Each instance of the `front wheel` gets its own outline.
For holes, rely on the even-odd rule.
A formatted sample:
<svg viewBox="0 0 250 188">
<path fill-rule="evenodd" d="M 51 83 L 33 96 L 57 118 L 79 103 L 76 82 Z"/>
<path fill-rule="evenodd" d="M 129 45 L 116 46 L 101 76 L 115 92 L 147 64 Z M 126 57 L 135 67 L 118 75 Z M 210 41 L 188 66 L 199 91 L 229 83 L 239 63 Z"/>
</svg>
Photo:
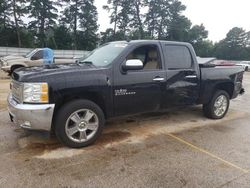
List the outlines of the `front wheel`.
<svg viewBox="0 0 250 188">
<path fill-rule="evenodd" d="M 102 131 L 105 121 L 104 115 L 102 111 L 99 106 L 92 102 L 88 100 L 77 100 L 66 104 L 66 105 L 61 108 L 56 116 L 55 125 L 55 132 L 57 137 L 61 142 L 67 146 L 71 147 L 76 148 L 87 146 L 95 142 L 95 141 L 100 135 Z"/>
<path fill-rule="evenodd" d="M 228 93 L 226 91 L 222 90 L 219 90 L 215 92 L 212 98 L 208 104 L 204 104 L 203 107 L 203 111 L 205 116 L 212 119 L 222 119 L 226 114 L 228 110 L 230 102 Z"/>
</svg>

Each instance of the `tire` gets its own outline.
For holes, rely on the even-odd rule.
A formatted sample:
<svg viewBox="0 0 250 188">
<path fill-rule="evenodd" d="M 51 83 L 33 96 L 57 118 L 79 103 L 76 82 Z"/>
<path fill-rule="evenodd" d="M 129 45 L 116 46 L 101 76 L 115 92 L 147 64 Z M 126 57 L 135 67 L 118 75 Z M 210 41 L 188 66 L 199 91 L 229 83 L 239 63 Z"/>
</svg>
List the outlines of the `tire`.
<svg viewBox="0 0 250 188">
<path fill-rule="evenodd" d="M 105 119 L 104 114 L 100 107 L 94 103 L 88 100 L 75 100 L 64 105 L 58 112 L 55 118 L 55 132 L 56 136 L 61 143 L 69 147 L 74 148 L 79 148 L 83 147 L 88 146 L 94 143 L 101 134 L 103 128 L 105 123 Z"/>
<path fill-rule="evenodd" d="M 245 68 L 245 71 L 249 71 L 247 70 L 249 69 L 247 65 Z"/>
<path fill-rule="evenodd" d="M 204 104 L 203 107 L 203 112 L 206 117 L 213 119 L 221 119 L 226 115 L 230 104 L 230 100 L 229 95 L 226 91 L 222 90 L 217 90 L 212 97 L 212 98 L 208 104 Z"/>
</svg>

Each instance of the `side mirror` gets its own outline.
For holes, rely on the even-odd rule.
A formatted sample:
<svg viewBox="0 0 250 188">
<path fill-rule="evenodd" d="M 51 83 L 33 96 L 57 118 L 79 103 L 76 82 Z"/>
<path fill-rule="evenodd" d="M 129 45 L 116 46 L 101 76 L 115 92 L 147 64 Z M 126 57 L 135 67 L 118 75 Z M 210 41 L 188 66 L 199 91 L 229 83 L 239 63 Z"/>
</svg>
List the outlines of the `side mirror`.
<svg viewBox="0 0 250 188">
<path fill-rule="evenodd" d="M 139 70 L 143 69 L 143 62 L 141 60 L 137 59 L 131 59 L 129 60 L 128 60 L 124 63 L 126 64 L 123 64 L 122 68 L 124 71 L 133 70 Z"/>
</svg>

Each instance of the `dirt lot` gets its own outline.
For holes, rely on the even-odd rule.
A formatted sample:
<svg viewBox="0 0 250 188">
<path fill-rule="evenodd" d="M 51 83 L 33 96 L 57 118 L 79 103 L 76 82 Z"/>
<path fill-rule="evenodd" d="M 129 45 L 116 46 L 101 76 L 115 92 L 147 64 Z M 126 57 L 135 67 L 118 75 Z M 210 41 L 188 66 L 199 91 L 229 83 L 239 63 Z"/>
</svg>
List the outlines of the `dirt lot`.
<svg viewBox="0 0 250 188">
<path fill-rule="evenodd" d="M 215 121 L 204 118 L 201 111 L 201 106 L 194 107 L 162 113 L 147 114 L 134 117 L 110 121 L 107 126 L 102 136 L 95 145 L 81 149 L 69 149 L 59 144 L 55 138 L 49 138 L 46 133 L 25 131 L 12 125 L 9 120 L 5 102 L 9 88 L 9 80 L 0 79 L 0 185 L 6 187 L 249 187 L 250 181 L 250 111 L 249 92 L 250 88 L 250 73 L 246 73 L 244 79 L 244 85 L 246 89 L 246 94 L 232 101 L 228 115 L 222 120 Z"/>
</svg>

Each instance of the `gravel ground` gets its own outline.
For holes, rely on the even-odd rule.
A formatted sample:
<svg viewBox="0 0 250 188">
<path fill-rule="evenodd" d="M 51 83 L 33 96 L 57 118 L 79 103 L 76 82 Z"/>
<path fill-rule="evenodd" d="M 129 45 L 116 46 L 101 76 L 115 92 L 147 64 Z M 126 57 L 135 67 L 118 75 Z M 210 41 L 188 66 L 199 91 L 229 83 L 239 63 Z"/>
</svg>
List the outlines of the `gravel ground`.
<svg viewBox="0 0 250 188">
<path fill-rule="evenodd" d="M 70 149 L 63 146 L 44 132 L 32 132 L 21 129 L 12 125 L 9 119 L 6 107 L 6 99 L 9 88 L 9 80 L 1 74 L 0 87 L 0 185 L 7 187 L 124 187 L 223 187 L 249 187 L 250 179 L 249 171 L 250 167 L 250 118 L 249 114 L 250 106 L 248 89 L 250 89 L 250 73 L 246 73 L 244 79 L 244 85 L 246 89 L 246 94 L 232 101 L 228 115 L 222 120 L 215 121 L 204 118 L 201 111 L 201 106 L 191 107 L 179 110 L 173 110 L 162 113 L 153 113 L 109 121 L 101 138 L 92 146 L 80 149 Z"/>
</svg>

